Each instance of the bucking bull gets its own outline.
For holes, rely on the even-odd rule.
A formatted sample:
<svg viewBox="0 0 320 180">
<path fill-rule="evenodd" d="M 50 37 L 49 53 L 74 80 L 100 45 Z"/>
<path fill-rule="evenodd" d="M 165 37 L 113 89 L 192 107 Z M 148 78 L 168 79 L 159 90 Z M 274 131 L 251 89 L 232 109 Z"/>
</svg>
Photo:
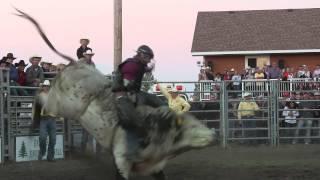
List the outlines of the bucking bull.
<svg viewBox="0 0 320 180">
<path fill-rule="evenodd" d="M 132 156 L 128 157 L 128 140 L 125 129 L 118 125 L 119 119 L 116 109 L 115 102 L 115 97 L 111 90 L 112 82 L 106 79 L 103 74 L 93 67 L 80 62 L 77 62 L 72 58 L 57 51 L 48 39 L 39 25 L 35 20 L 25 13 L 17 9 L 18 15 L 31 21 L 36 27 L 41 36 L 50 48 L 59 55 L 71 63 L 61 72 L 56 77 L 53 82 L 47 98 L 43 98 L 41 103 L 46 113 L 56 117 L 61 117 L 79 120 L 80 124 L 105 148 L 111 150 L 117 170 L 116 175 L 116 180 L 127 179 L 133 175 L 151 175 L 157 180 L 165 180 L 163 170 L 168 160 L 186 151 L 193 149 L 206 147 L 212 143 L 214 139 L 213 131 L 209 129 L 194 117 L 187 113 L 180 115 L 159 119 L 159 114 L 169 110 L 162 107 L 154 108 L 144 105 L 139 105 L 135 108 L 145 120 L 146 127 L 148 130 L 147 136 L 145 137 L 146 143 L 140 144 L 137 152 Z"/>
</svg>

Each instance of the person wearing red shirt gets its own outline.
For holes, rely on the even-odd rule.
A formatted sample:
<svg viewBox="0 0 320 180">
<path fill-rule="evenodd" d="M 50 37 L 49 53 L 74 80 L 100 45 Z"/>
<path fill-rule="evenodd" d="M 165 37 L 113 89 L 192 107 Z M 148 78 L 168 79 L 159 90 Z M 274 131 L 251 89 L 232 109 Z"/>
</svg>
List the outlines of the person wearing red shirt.
<svg viewBox="0 0 320 180">
<path fill-rule="evenodd" d="M 18 74 L 18 78 L 17 83 L 22 86 L 25 86 L 26 84 L 26 72 L 25 74 L 24 70 L 27 65 L 28 64 L 25 64 L 24 60 L 20 60 L 19 63 L 15 63 L 16 68 L 17 66 Z"/>
</svg>

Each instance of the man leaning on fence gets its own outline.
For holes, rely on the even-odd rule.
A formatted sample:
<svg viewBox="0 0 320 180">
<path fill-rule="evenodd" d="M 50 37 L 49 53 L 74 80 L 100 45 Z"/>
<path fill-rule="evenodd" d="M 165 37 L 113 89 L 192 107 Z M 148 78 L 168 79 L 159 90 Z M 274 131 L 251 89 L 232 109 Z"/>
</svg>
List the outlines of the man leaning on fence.
<svg viewBox="0 0 320 180">
<path fill-rule="evenodd" d="M 243 130 L 243 134 L 245 138 L 252 138 L 256 137 L 256 130 L 252 130 L 252 128 L 256 128 L 256 120 L 255 122 L 256 115 L 255 115 L 259 108 L 256 102 L 254 102 L 252 98 L 252 94 L 248 92 L 247 92 L 245 93 L 244 94 L 244 100 L 243 100 L 239 103 L 238 112 L 238 120 L 239 118 L 241 125 L 242 123 L 242 128 L 246 128 Z M 254 143 L 257 141 L 253 140 L 249 140 L 250 143 Z"/>
<path fill-rule="evenodd" d="M 316 104 L 314 100 L 314 98 L 311 93 L 304 93 L 303 96 L 303 101 L 299 103 L 299 109 L 302 109 L 301 116 L 298 120 L 297 124 L 297 128 L 295 132 L 295 138 L 294 138 L 292 143 L 295 144 L 297 143 L 300 134 L 303 129 L 305 130 L 304 136 L 304 140 L 305 144 L 310 144 L 311 142 L 310 135 L 311 137 L 311 131 L 314 115 L 315 110 Z"/>
<path fill-rule="evenodd" d="M 42 160 L 44 155 L 46 154 L 46 149 L 47 143 L 46 145 L 47 136 L 49 136 L 49 142 L 48 147 L 47 160 L 50 162 L 54 162 L 54 156 L 55 152 L 54 149 L 56 142 L 56 122 L 55 117 L 52 116 L 47 113 L 44 108 L 43 109 L 45 103 L 47 100 L 50 87 L 50 83 L 49 80 L 45 80 L 41 85 L 40 83 L 40 89 L 38 93 L 35 98 L 35 101 L 33 107 L 33 127 L 35 127 L 39 126 L 40 130 L 39 140 L 40 152 L 39 150 L 38 160 Z"/>
</svg>

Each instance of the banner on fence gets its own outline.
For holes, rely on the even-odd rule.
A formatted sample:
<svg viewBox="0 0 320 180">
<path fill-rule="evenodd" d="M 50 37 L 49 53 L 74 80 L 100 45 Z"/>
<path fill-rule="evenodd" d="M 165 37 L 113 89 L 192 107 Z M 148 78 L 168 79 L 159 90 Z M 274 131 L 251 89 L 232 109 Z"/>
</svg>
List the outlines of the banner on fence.
<svg viewBox="0 0 320 180">
<path fill-rule="evenodd" d="M 38 160 L 39 148 L 39 136 L 24 136 L 20 137 L 16 137 L 16 160 L 17 162 L 28 161 Z M 64 158 L 64 154 L 63 135 L 58 135 L 56 136 L 55 155 L 55 159 L 62 159 Z M 47 148 L 48 146 L 49 137 L 47 140 Z"/>
</svg>

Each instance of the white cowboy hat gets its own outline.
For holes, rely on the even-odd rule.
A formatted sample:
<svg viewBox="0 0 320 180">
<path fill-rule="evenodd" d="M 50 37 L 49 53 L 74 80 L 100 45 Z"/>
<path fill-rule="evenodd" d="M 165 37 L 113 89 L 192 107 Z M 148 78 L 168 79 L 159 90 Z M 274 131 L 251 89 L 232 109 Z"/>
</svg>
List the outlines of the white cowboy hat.
<svg viewBox="0 0 320 180">
<path fill-rule="evenodd" d="M 87 50 L 82 54 L 85 55 L 94 55 L 96 53 L 91 52 L 93 51 L 89 49 Z"/>
<path fill-rule="evenodd" d="M 169 89 L 168 87 L 168 92 L 171 93 L 175 93 L 179 91 L 175 88 L 170 87 Z"/>
<path fill-rule="evenodd" d="M 31 60 L 36 60 L 41 61 L 42 57 L 37 55 L 34 55 L 29 58 L 29 62 L 33 61 Z"/>
<path fill-rule="evenodd" d="M 48 80 L 44 80 L 44 82 L 40 85 L 45 86 L 50 86 L 50 81 Z"/>
<path fill-rule="evenodd" d="M 251 96 L 252 94 L 248 92 L 245 92 L 243 95 L 243 97 Z"/>
</svg>

